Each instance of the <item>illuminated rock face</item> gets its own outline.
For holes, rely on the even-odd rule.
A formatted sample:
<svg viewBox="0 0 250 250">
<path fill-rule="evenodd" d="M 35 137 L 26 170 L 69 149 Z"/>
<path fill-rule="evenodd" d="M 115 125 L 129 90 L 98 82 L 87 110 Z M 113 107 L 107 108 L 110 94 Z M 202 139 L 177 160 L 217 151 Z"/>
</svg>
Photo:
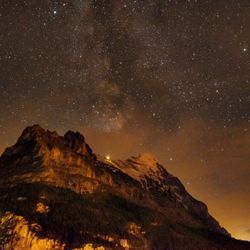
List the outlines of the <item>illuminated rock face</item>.
<svg viewBox="0 0 250 250">
<path fill-rule="evenodd" d="M 1 242 L 1 246 L 4 249 L 9 249 L 28 250 L 26 249 L 35 250 L 41 250 L 54 249 L 61 250 L 65 249 L 65 245 L 53 239 L 45 238 L 40 238 L 37 234 L 42 229 L 38 226 L 33 224 L 30 225 L 22 216 L 17 216 L 11 213 L 5 213 L 0 220 L 1 225 L 0 230 L 1 238 L 2 236 Z M 39 231 L 36 233 L 37 227 Z"/>
<path fill-rule="evenodd" d="M 249 244 L 231 239 L 225 229 L 221 228 L 218 222 L 209 215 L 206 205 L 194 199 L 185 189 L 179 180 L 168 172 L 154 157 L 148 154 L 142 154 L 124 161 L 114 160 L 110 158 L 97 158 L 80 133 L 69 131 L 64 136 L 60 136 L 55 132 L 46 131 L 37 125 L 25 129 L 15 145 L 6 149 L 0 159 L 0 249 L 25 249 L 29 250 L 60 249 L 149 249 L 250 249 Z"/>
</svg>

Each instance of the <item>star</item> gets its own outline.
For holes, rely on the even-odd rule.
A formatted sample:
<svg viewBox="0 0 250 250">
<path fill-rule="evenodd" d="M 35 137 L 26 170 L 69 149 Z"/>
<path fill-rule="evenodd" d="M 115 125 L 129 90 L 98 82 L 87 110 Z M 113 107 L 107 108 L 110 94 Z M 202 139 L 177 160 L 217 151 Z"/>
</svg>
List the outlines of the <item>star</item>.
<svg viewBox="0 0 250 250">
<path fill-rule="evenodd" d="M 241 50 L 245 53 L 248 51 L 247 47 L 245 47 Z"/>
</svg>

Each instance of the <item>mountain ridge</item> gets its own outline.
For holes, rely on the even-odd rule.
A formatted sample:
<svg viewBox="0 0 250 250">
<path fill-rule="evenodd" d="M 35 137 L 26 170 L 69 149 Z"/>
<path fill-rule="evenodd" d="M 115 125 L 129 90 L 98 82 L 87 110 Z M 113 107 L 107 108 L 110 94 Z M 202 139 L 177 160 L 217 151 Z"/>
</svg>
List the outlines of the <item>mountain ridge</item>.
<svg viewBox="0 0 250 250">
<path fill-rule="evenodd" d="M 216 249 L 220 244 L 207 239 L 208 235 L 213 234 L 223 238 L 223 244 L 232 241 L 235 245 L 239 244 L 239 249 L 250 249 L 249 245 L 232 239 L 229 234 L 208 212 L 207 206 L 190 195 L 177 177 L 172 175 L 152 156 L 145 154 L 130 158 L 124 161 L 119 160 L 115 161 L 108 159 L 100 160 L 86 142 L 84 136 L 77 132 L 69 131 L 63 136 L 42 128 L 38 125 L 33 125 L 25 129 L 14 146 L 7 148 L 0 157 L 0 186 L 2 191 L 2 199 L 7 205 L 1 205 L 0 210 L 4 212 L 2 218 L 8 221 L 19 216 L 16 221 L 21 221 L 32 225 L 31 221 L 38 225 L 44 237 L 36 237 L 41 240 L 51 237 L 47 242 L 53 242 L 61 249 L 85 249 L 85 247 L 103 247 L 103 249 L 177 249 L 178 244 L 184 247 L 190 236 L 184 235 L 195 235 L 198 247 L 202 246 L 204 248 L 185 248 L 189 249 Z M 48 221 L 48 215 L 52 218 L 62 217 L 64 222 L 61 226 L 64 232 L 63 236 L 58 233 L 58 229 Z M 76 209 L 74 204 L 72 208 L 80 222 L 76 222 L 70 210 L 71 204 L 64 201 L 61 194 L 65 194 L 65 200 L 71 200 L 71 196 L 75 197 L 77 205 L 80 209 Z M 26 188 L 29 187 L 36 189 L 43 196 L 30 195 Z M 157 242 L 157 238 L 162 238 L 164 234 L 164 227 L 168 234 L 169 240 L 162 239 Z M 25 206 L 21 208 L 15 206 L 21 202 L 31 209 L 27 212 Z M 99 218 L 98 226 L 92 221 L 91 216 Z M 58 214 L 58 204 L 62 204 L 64 210 Z M 92 232 L 87 232 L 86 224 L 92 228 Z M 81 216 L 86 216 L 90 219 L 85 221 Z M 229 246 L 219 249 L 233 249 Z M 11 195 L 3 195 L 7 190 Z M 117 217 L 112 218 L 112 213 L 117 214 Z M 114 240 L 110 242 L 106 239 L 110 237 Z M 102 222 L 105 217 L 107 225 Z M 110 234 L 104 235 L 106 229 Z M 13 195 L 16 199 L 13 204 Z M 112 229 L 108 227 L 111 223 Z M 110 214 L 110 218 L 105 213 Z M 207 244 L 211 248 L 206 248 Z M 142 248 L 137 247 L 141 244 Z M 18 243 L 22 245 L 26 243 Z"/>
</svg>

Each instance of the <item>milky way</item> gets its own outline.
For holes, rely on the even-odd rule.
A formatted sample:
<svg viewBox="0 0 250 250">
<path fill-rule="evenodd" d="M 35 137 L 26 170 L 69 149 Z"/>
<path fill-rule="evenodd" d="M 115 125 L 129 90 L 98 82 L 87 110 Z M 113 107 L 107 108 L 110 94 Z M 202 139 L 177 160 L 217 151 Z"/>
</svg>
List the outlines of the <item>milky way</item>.
<svg viewBox="0 0 250 250">
<path fill-rule="evenodd" d="M 14 143 L 22 129 L 31 124 L 38 123 L 44 127 L 62 133 L 69 129 L 80 130 L 98 153 L 111 155 L 116 158 L 123 158 L 142 151 L 150 151 L 156 155 L 169 171 L 179 176 L 189 191 L 197 197 L 207 203 L 213 215 L 237 237 L 250 240 L 250 219 L 249 215 L 250 203 L 250 170 L 249 161 L 250 135 L 249 131 L 250 111 L 250 6 L 249 0 L 223 0 L 219 1 L 207 0 L 172 1 L 160 0 L 66 0 L 57 1 L 19 0 L 0 0 L 0 152 L 7 146 Z"/>
</svg>

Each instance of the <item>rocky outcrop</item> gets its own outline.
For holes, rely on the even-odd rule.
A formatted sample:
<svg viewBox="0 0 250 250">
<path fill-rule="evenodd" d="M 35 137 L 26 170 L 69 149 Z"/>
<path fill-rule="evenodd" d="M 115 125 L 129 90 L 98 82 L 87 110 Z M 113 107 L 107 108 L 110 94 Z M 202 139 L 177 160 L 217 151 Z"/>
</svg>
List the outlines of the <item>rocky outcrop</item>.
<svg viewBox="0 0 250 250">
<path fill-rule="evenodd" d="M 87 156 L 85 157 L 93 156 L 92 150 L 91 149 L 88 144 L 85 143 L 85 139 L 83 135 L 82 135 L 78 132 L 68 131 L 64 136 L 65 141 L 66 141 L 68 146 L 75 152 L 82 155 Z"/>
<path fill-rule="evenodd" d="M 65 249 L 65 244 L 61 244 L 61 243 L 53 239 L 46 238 L 42 238 L 38 236 L 39 232 L 42 230 L 40 226 L 36 224 L 29 224 L 22 216 L 18 216 L 9 212 L 7 212 L 1 216 L 0 221 L 0 233 L 1 237 L 0 239 L 1 249 L 9 249 L 28 250 L 26 249 L 35 250 L 41 250 L 54 249 L 61 250 Z"/>
</svg>

